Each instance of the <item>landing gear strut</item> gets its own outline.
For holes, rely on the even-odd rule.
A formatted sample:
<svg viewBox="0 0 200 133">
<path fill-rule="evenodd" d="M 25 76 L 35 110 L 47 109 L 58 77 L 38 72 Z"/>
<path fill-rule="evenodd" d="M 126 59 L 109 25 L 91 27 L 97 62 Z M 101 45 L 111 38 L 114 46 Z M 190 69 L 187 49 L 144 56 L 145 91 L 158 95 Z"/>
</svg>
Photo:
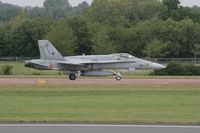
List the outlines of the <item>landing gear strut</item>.
<svg viewBox="0 0 200 133">
<path fill-rule="evenodd" d="M 70 80 L 76 80 L 76 75 L 74 74 L 70 74 L 69 77 Z"/>
<path fill-rule="evenodd" d="M 122 78 L 121 74 L 118 72 L 113 71 L 113 74 L 116 75 L 116 80 L 120 81 Z"/>
</svg>

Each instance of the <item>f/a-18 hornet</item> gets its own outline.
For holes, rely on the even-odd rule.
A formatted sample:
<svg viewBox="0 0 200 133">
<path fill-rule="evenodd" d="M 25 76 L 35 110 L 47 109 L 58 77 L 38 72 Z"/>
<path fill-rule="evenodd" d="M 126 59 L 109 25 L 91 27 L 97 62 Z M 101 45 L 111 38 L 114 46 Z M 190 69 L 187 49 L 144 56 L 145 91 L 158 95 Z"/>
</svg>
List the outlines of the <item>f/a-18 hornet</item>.
<svg viewBox="0 0 200 133">
<path fill-rule="evenodd" d="M 166 67 L 162 65 L 157 63 L 156 63 L 140 59 L 137 58 L 129 54 L 125 53 L 121 53 L 106 55 L 91 55 L 73 56 L 63 57 L 56 49 L 48 40 L 39 40 L 38 42 L 40 53 L 41 58 L 28 61 L 25 62 L 25 67 L 34 68 L 34 69 L 43 70 L 54 70 L 63 71 L 65 75 L 69 75 L 69 79 L 72 80 L 76 80 L 76 79 L 78 75 L 83 76 L 115 76 L 117 81 L 122 79 L 120 72 L 116 72 L 116 70 L 125 70 L 146 69 L 163 69 Z"/>
</svg>

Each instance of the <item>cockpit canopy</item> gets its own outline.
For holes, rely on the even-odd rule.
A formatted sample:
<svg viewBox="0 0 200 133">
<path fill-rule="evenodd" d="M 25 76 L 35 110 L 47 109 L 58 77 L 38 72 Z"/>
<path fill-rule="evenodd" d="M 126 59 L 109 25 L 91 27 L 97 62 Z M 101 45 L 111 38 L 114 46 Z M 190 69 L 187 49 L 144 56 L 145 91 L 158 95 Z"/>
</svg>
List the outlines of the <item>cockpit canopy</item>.
<svg viewBox="0 0 200 133">
<path fill-rule="evenodd" d="M 110 54 L 114 57 L 125 59 L 135 59 L 137 58 L 129 54 L 125 53 L 119 53 L 115 54 Z"/>
</svg>

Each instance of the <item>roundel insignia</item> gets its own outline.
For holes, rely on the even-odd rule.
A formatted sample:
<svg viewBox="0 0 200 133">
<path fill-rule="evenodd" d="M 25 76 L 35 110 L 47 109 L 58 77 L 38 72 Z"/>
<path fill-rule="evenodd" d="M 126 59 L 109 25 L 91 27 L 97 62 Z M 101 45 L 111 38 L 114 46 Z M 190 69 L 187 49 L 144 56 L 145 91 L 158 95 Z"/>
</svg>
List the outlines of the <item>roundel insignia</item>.
<svg viewBox="0 0 200 133">
<path fill-rule="evenodd" d="M 54 67 L 53 63 L 52 65 L 51 63 L 48 67 L 49 69 L 53 69 Z"/>
</svg>

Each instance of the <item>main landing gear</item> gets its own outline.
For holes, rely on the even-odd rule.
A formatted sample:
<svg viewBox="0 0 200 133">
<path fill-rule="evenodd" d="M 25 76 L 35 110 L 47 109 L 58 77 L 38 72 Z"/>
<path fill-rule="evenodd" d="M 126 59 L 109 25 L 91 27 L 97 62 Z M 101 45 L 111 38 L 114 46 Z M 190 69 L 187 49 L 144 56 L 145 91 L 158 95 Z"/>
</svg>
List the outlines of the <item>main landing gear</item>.
<svg viewBox="0 0 200 133">
<path fill-rule="evenodd" d="M 69 77 L 70 80 L 76 80 L 77 77 L 76 74 L 70 74 Z"/>
</svg>

